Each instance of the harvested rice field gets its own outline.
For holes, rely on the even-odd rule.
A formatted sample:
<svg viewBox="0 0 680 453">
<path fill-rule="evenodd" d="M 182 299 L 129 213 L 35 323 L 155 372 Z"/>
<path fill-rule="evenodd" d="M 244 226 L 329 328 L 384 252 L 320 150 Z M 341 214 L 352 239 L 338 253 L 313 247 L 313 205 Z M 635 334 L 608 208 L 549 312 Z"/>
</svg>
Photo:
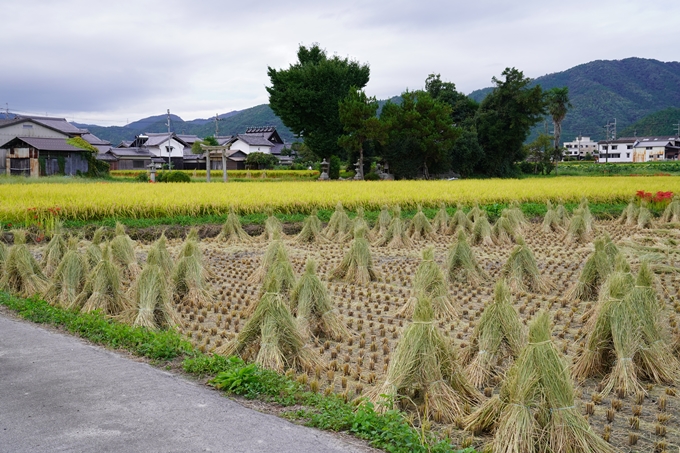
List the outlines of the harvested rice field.
<svg viewBox="0 0 680 453">
<path fill-rule="evenodd" d="M 634 208 L 619 221 L 592 219 L 584 204 L 573 213 L 527 221 L 511 207 L 492 225 L 478 212 L 399 222 L 386 209 L 376 225 L 366 225 L 360 215 L 350 221 L 340 207 L 327 226 L 313 220 L 295 228 L 302 233 L 286 235 L 276 220 L 268 221 L 260 237 L 246 236 L 232 216 L 220 236 L 162 240 L 163 244 L 134 242 L 113 248 L 110 230 L 94 240 L 104 257 L 117 264 L 124 302 L 111 313 L 148 327 L 174 325 L 203 352 L 233 353 L 289 374 L 314 391 L 340 394 L 347 399 L 366 397 L 378 403 L 385 392 L 418 425 L 440 432 L 457 445 L 502 451 L 677 451 L 680 442 L 680 398 L 677 394 L 680 302 L 680 229 L 674 218 L 649 222 Z M 51 245 L 29 245 L 28 250 L 45 271 Z M 69 245 L 85 256 L 93 252 L 89 240 Z M 0 254 L 7 270 L 14 245 Z M 58 291 L 53 303 L 68 305 L 68 296 Z M 146 268 L 170 266 L 153 276 L 145 276 Z M 31 283 L 49 294 L 47 274 L 43 283 Z M 134 259 L 116 250 L 130 246 L 134 252 Z M 48 274 L 63 275 L 54 261 Z M 12 285 L 6 269 L 0 286 Z M 97 307 L 115 307 L 113 301 L 103 302 Z M 10 289 L 21 294 L 22 285 Z"/>
</svg>

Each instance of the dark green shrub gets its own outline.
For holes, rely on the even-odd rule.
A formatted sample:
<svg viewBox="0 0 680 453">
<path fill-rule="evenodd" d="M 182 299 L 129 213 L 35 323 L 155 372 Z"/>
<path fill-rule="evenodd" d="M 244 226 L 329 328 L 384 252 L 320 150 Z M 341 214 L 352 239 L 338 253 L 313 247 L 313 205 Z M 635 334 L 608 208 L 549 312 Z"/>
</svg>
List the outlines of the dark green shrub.
<svg viewBox="0 0 680 453">
<path fill-rule="evenodd" d="M 149 181 L 149 177 L 147 173 L 148 172 L 142 172 L 136 175 L 134 179 L 137 181 L 142 182 L 147 182 Z"/>
<path fill-rule="evenodd" d="M 179 182 L 191 182 L 190 176 L 180 171 L 167 171 L 158 173 L 157 178 L 157 182 L 166 182 L 170 183 Z"/>
<path fill-rule="evenodd" d="M 340 175 L 341 162 L 340 158 L 334 155 L 330 157 L 329 166 L 329 175 L 330 179 L 339 179 Z"/>
<path fill-rule="evenodd" d="M 374 172 L 370 172 L 366 174 L 365 173 L 364 178 L 365 180 L 374 181 L 380 180 L 380 177 Z"/>
</svg>

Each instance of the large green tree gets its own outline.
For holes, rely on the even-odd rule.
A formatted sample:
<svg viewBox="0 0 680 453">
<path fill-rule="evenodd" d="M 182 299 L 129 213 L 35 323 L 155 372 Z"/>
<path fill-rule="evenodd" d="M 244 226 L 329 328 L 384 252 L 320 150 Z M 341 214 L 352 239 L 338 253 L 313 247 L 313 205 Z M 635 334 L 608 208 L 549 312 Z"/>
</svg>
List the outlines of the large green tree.
<svg viewBox="0 0 680 453">
<path fill-rule="evenodd" d="M 378 104 L 375 97 L 368 97 L 364 91 L 352 86 L 347 96 L 339 102 L 339 117 L 345 133 L 339 137 L 338 144 L 345 149 L 350 157 L 358 152 L 359 170 L 359 179 L 363 179 L 364 173 L 364 142 L 374 140 L 381 143 L 385 141 L 387 135 L 385 126 L 376 115 Z"/>
<path fill-rule="evenodd" d="M 440 74 L 430 74 L 425 81 L 425 90 L 436 100 L 451 106 L 451 122 L 461 129 L 461 133 L 454 143 L 449 153 L 451 169 L 464 177 L 470 176 L 475 168 L 484 157 L 484 152 L 478 141 L 474 119 L 479 107 L 479 103 L 464 94 L 457 91 L 454 83 L 442 81 Z"/>
<path fill-rule="evenodd" d="M 557 172 L 557 166 L 562 156 L 560 143 L 562 127 L 562 123 L 568 111 L 572 106 L 569 97 L 569 92 L 568 87 L 556 87 L 546 92 L 546 99 L 547 109 L 552 118 L 554 127 L 554 146 L 553 159 Z"/>
<path fill-rule="evenodd" d="M 342 155 L 343 151 L 338 144 L 338 138 L 343 134 L 343 128 L 339 118 L 339 101 L 346 97 L 350 87 L 363 88 L 368 82 L 370 74 L 369 66 L 347 58 L 341 58 L 336 55 L 328 57 L 326 53 L 317 43 L 310 47 L 300 46 L 298 52 L 298 62 L 285 69 L 278 70 L 268 66 L 268 75 L 272 84 L 268 88 L 270 107 L 294 133 L 302 136 L 306 145 L 318 156 L 327 158 L 333 155 Z"/>
<path fill-rule="evenodd" d="M 522 160 L 524 156 L 523 145 L 529 134 L 531 127 L 540 121 L 545 113 L 545 106 L 543 92 L 541 86 L 529 87 L 531 79 L 524 76 L 522 72 L 514 68 L 507 68 L 502 73 L 504 80 L 493 77 L 492 81 L 496 85 L 494 89 L 482 102 L 476 117 L 476 123 L 478 139 L 486 157 L 477 164 L 477 170 L 488 175 L 503 177 L 512 176 L 517 173 L 515 163 Z"/>
<path fill-rule="evenodd" d="M 402 94 L 402 103 L 399 105 L 389 102 L 383 107 L 381 117 L 389 131 L 389 137 L 386 144 L 382 150 L 383 157 L 387 160 L 395 176 L 403 178 L 415 177 L 421 174 L 427 179 L 432 174 L 447 172 L 451 165 L 449 153 L 456 139 L 460 133 L 460 129 L 454 126 L 451 121 L 451 107 L 445 103 L 437 101 L 426 91 L 407 92 Z"/>
</svg>

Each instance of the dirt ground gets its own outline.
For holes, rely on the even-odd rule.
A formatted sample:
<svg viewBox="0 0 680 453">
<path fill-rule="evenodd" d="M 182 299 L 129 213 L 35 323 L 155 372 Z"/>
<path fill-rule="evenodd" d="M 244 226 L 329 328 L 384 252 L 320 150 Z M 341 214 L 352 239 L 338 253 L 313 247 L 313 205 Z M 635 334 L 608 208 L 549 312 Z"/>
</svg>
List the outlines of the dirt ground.
<svg viewBox="0 0 680 453">
<path fill-rule="evenodd" d="M 449 248 L 455 240 L 453 236 L 439 235 L 434 239 L 416 242 L 412 250 L 371 247 L 374 265 L 380 276 L 379 280 L 363 286 L 328 279 L 330 273 L 339 264 L 350 243 L 337 243 L 302 245 L 295 242 L 293 235 L 300 226 L 287 226 L 284 242 L 297 276 L 302 274 L 306 259 L 311 256 L 317 260 L 319 275 L 326 284 L 351 333 L 343 342 L 315 338 L 314 345 L 328 366 L 298 374 L 297 379 L 323 392 L 336 392 L 351 399 L 365 392 L 383 379 L 391 355 L 408 320 L 395 315 L 411 296 L 411 282 L 425 247 L 435 247 L 435 259 L 442 268 Z M 245 282 L 257 268 L 268 244 L 261 242 L 240 246 L 227 246 L 216 239 L 216 230 L 207 227 L 201 233 L 201 245 L 208 265 L 214 276 L 211 280 L 214 303 L 199 307 L 180 304 L 178 308 L 184 323 L 182 331 L 201 351 L 210 351 L 233 338 L 246 323 L 248 308 L 258 300 L 260 288 Z M 634 394 L 621 399 L 613 393 L 602 399 L 598 397 L 601 379 L 590 379 L 576 387 L 577 407 L 587 418 L 593 429 L 622 451 L 668 451 L 677 449 L 680 444 L 679 416 L 680 403 L 675 386 L 659 385 L 643 382 L 649 395 L 640 400 Z M 580 244 L 566 243 L 562 234 L 541 232 L 540 224 L 532 223 L 525 229 L 523 236 L 536 258 L 541 274 L 552 283 L 552 289 L 545 293 L 522 292 L 513 294 L 514 305 L 525 326 L 541 310 L 548 310 L 553 320 L 553 342 L 571 364 L 583 342 L 583 316 L 595 303 L 569 300 L 564 295 L 575 284 L 584 262 L 593 249 L 592 243 Z M 460 352 L 465 348 L 486 304 L 492 300 L 494 285 L 514 245 L 473 246 L 473 251 L 490 278 L 476 287 L 458 283 L 450 285 L 450 292 L 459 307 L 456 321 L 438 323 L 441 331 L 452 340 Z M 627 256 L 633 271 L 637 272 L 642 252 L 661 270 L 661 266 L 680 266 L 680 230 L 641 230 L 611 221 L 596 221 L 597 234 L 606 231 Z M 665 306 L 663 319 L 671 342 L 678 336 L 677 318 L 680 273 L 666 271 L 658 273 L 657 291 Z M 434 429 L 440 430 L 464 445 L 483 446 L 490 437 L 473 437 L 456 426 L 435 424 Z M 139 261 L 144 262 L 151 241 L 157 234 L 140 234 L 137 250 Z M 169 250 L 175 257 L 182 243 L 181 233 L 172 231 Z M 640 245 L 657 248 L 663 252 L 640 251 Z M 594 403 L 593 414 L 586 414 L 588 401 Z M 493 392 L 497 392 L 503 379 L 497 379 Z M 260 230 L 256 228 L 249 232 L 255 235 Z"/>
</svg>

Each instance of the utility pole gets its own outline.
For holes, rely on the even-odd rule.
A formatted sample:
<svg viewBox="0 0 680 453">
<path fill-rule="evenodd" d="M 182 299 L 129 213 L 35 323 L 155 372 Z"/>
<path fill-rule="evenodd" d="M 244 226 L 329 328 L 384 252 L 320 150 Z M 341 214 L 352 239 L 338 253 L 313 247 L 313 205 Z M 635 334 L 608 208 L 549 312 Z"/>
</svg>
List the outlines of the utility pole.
<svg viewBox="0 0 680 453">
<path fill-rule="evenodd" d="M 168 143 L 167 147 L 168 153 L 168 169 L 170 170 L 172 169 L 171 156 L 172 147 L 170 146 L 171 132 L 170 111 L 171 110 L 167 109 L 167 118 L 168 138 Z"/>
<path fill-rule="evenodd" d="M 673 125 L 676 133 L 676 138 L 680 137 L 680 120 L 679 122 Z"/>
<path fill-rule="evenodd" d="M 6 101 L 6 114 L 5 112 L 6 119 L 9 119 L 9 111 L 8 104 Z"/>
<path fill-rule="evenodd" d="M 608 120 L 606 127 L 605 125 L 605 162 L 608 163 L 609 147 L 610 126 L 610 124 Z"/>
</svg>

